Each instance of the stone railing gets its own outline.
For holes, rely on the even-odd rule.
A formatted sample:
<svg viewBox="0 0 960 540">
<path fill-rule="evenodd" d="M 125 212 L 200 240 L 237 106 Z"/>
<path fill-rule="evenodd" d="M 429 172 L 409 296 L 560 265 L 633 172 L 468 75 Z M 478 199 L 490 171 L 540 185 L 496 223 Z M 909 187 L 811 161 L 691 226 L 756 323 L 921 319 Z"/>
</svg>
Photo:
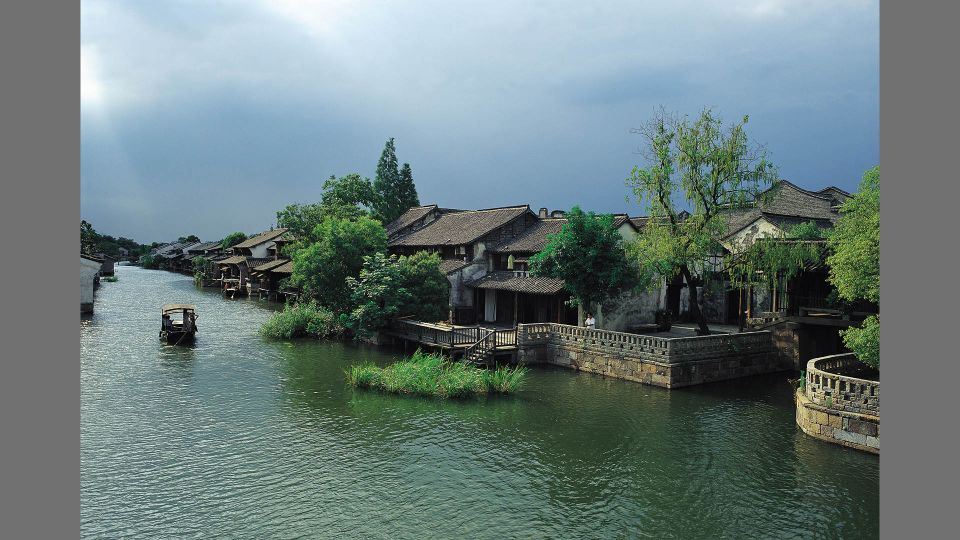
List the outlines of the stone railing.
<svg viewBox="0 0 960 540">
<path fill-rule="evenodd" d="M 811 359 L 807 364 L 804 394 L 812 403 L 831 409 L 875 416 L 879 416 L 879 381 L 875 381 L 840 375 L 835 372 L 859 366 L 859 361 L 851 352 Z"/>
<path fill-rule="evenodd" d="M 713 358 L 721 354 L 771 350 L 770 333 L 766 331 L 669 338 L 596 329 L 553 323 L 518 324 L 517 344 L 521 347 L 530 347 L 542 345 L 577 346 L 611 354 L 631 356 L 640 355 L 650 361 L 665 363 L 678 363 Z"/>
</svg>

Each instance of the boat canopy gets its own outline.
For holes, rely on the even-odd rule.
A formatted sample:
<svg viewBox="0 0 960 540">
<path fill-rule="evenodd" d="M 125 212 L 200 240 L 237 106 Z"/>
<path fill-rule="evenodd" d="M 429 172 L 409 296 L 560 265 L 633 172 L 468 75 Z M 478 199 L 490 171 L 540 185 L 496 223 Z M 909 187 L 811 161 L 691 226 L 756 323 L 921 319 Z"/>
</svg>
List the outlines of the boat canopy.
<svg viewBox="0 0 960 540">
<path fill-rule="evenodd" d="M 185 310 L 195 312 L 195 305 L 191 304 L 166 304 L 162 306 L 162 313 L 164 314 L 174 312 L 179 312 Z"/>
</svg>

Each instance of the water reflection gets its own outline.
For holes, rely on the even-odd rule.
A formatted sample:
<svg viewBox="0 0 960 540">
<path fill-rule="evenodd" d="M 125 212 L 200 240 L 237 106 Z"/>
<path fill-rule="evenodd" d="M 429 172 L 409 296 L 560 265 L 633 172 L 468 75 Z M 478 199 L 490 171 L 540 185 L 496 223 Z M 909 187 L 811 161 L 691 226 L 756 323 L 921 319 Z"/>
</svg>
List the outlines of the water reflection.
<svg viewBox="0 0 960 540">
<path fill-rule="evenodd" d="M 196 288 L 188 276 L 118 266 L 119 281 L 100 287 L 94 316 L 81 320 L 81 524 L 84 537 L 230 537 L 327 536 L 362 537 L 684 537 L 876 537 L 878 459 L 801 436 L 793 424 L 793 401 L 781 375 L 672 391 L 556 368 L 532 369 L 527 387 L 515 395 L 456 401 L 390 395 L 347 387 L 343 371 L 356 362 L 386 363 L 402 356 L 402 351 L 336 343 L 267 341 L 255 332 L 279 305 L 247 299 L 227 301 L 215 290 Z M 158 341 L 159 305 L 175 301 L 195 303 L 202 320 L 193 346 L 167 346 Z"/>
</svg>

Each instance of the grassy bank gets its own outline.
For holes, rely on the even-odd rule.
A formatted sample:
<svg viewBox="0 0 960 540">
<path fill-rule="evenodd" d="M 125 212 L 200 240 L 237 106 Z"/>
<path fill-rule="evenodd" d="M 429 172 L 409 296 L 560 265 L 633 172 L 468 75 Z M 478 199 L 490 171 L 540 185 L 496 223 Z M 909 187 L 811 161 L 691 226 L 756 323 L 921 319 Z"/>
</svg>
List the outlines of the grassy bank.
<svg viewBox="0 0 960 540">
<path fill-rule="evenodd" d="M 335 314 L 312 303 L 302 303 L 300 304 L 286 305 L 283 311 L 277 313 L 262 325 L 258 333 L 265 337 L 275 339 L 290 339 L 302 337 L 310 337 L 321 339 L 336 337 L 342 335 L 344 331 Z"/>
<path fill-rule="evenodd" d="M 494 370 L 481 369 L 461 362 L 454 362 L 435 354 L 425 354 L 418 350 L 413 356 L 383 368 L 369 364 L 353 366 L 346 372 L 348 383 L 357 388 L 370 388 L 383 390 L 387 392 L 446 398 L 459 398 L 491 393 L 508 393 L 517 391 L 525 381 L 527 369 L 523 367 L 499 367 Z"/>
</svg>

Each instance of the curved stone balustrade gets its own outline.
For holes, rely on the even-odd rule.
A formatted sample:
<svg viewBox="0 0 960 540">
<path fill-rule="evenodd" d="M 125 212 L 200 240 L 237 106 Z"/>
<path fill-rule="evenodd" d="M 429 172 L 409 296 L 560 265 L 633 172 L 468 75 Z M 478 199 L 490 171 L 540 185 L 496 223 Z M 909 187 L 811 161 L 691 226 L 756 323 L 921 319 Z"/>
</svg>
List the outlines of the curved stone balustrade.
<svg viewBox="0 0 960 540">
<path fill-rule="evenodd" d="M 829 442 L 879 454 L 879 381 L 875 381 L 842 375 L 840 372 L 860 367 L 859 362 L 851 352 L 812 359 L 808 362 L 803 391 L 796 390 L 796 422 L 804 433 Z"/>
<path fill-rule="evenodd" d="M 857 367 L 861 364 L 851 352 L 812 359 L 808 361 L 804 394 L 810 401 L 819 405 L 836 410 L 879 416 L 879 381 L 875 381 L 841 375 L 836 372 Z"/>
</svg>

